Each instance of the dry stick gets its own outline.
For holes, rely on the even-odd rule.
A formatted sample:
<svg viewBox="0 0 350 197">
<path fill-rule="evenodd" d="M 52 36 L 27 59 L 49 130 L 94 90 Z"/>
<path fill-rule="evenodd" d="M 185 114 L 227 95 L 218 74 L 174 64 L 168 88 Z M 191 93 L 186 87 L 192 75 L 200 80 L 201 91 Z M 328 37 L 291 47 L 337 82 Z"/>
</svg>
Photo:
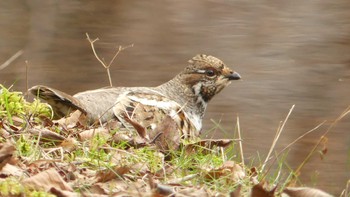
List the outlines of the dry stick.
<svg viewBox="0 0 350 197">
<path fill-rule="evenodd" d="M 90 43 L 92 50 L 97 60 L 102 64 L 105 69 L 106 67 L 108 77 L 109 79 L 110 87 L 112 87 L 112 81 L 110 71 L 110 69 L 109 69 L 111 65 L 114 61 L 120 52 L 127 48 L 132 47 L 133 47 L 133 44 L 124 47 L 120 46 L 119 45 L 118 49 L 112 59 L 107 66 L 103 58 L 101 59 L 97 54 L 94 45 L 95 42 L 99 40 L 99 38 L 97 38 L 93 40 L 89 37 L 88 33 L 86 33 L 87 38 Z"/>
<path fill-rule="evenodd" d="M 274 148 L 275 148 L 275 144 L 276 145 L 279 138 L 289 117 L 295 106 L 294 104 L 289 111 L 289 112 L 286 117 L 281 126 L 278 130 L 276 135 L 271 146 L 268 154 L 262 166 L 261 171 L 261 173 L 264 169 L 268 161 L 269 160 Z"/>
<path fill-rule="evenodd" d="M 239 121 L 239 117 L 237 115 L 237 129 L 239 141 L 238 144 L 239 142 L 240 153 L 242 165 L 245 166 L 244 161 L 243 149 L 242 142 L 240 127 Z"/>
<path fill-rule="evenodd" d="M 87 38 L 90 43 L 92 50 L 97 60 L 106 68 L 109 80 L 110 85 L 112 88 L 112 82 L 110 74 L 109 67 L 105 65 L 105 62 L 100 59 L 95 50 L 94 43 L 95 42 L 99 40 L 99 38 L 97 38 L 93 40 L 91 40 L 87 32 L 86 34 Z"/>
<path fill-rule="evenodd" d="M 350 113 L 350 106 L 348 107 L 347 107 L 337 119 L 331 124 L 327 130 L 321 137 L 317 143 L 310 152 L 304 160 L 298 167 L 295 171 L 294 174 L 299 174 L 303 166 L 308 162 L 312 155 L 316 150 L 317 148 L 321 143 L 325 137 L 336 124 L 343 118 L 348 114 Z"/>
<path fill-rule="evenodd" d="M 23 54 L 23 50 L 20 50 L 17 52 L 6 61 L 1 65 L 0 66 L 0 70 L 4 69 L 5 68 L 9 65 L 20 56 Z"/>
</svg>

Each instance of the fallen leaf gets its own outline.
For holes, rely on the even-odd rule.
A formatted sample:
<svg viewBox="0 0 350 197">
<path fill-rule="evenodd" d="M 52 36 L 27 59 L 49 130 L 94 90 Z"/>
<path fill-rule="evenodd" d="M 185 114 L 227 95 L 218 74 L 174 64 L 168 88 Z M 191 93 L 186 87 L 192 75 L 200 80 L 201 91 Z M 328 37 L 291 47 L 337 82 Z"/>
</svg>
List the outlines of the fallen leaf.
<svg viewBox="0 0 350 197">
<path fill-rule="evenodd" d="M 55 124 L 54 123 L 49 117 L 42 115 L 38 117 L 41 119 L 39 120 L 41 120 L 44 127 L 51 127 Z"/>
<path fill-rule="evenodd" d="M 124 114 L 124 118 L 126 122 L 130 123 L 135 129 L 139 135 L 140 136 L 143 138 L 148 139 L 150 138 L 148 136 L 146 130 L 142 125 L 135 121 L 130 119 L 128 116 L 129 115 Z"/>
<path fill-rule="evenodd" d="M 229 196 L 232 197 L 241 197 L 242 195 L 241 196 L 241 191 L 242 185 L 239 185 L 235 190 L 229 193 Z"/>
<path fill-rule="evenodd" d="M 0 144 L 0 170 L 8 163 L 11 161 L 13 154 L 16 149 L 14 145 L 12 143 L 8 142 Z"/>
<path fill-rule="evenodd" d="M 81 111 L 77 110 L 75 110 L 66 117 L 64 117 L 58 120 L 54 121 L 54 123 L 57 123 L 62 126 L 68 129 L 74 128 L 80 124 L 82 125 L 86 125 L 86 121 L 84 121 L 84 116 L 85 116 Z M 81 124 L 82 123 L 84 124 Z"/>
<path fill-rule="evenodd" d="M 26 122 L 25 120 L 17 116 L 13 116 L 11 117 L 12 119 L 13 125 L 17 127 L 17 129 L 22 127 Z"/>
<path fill-rule="evenodd" d="M 37 189 L 45 189 L 43 190 L 48 191 L 52 188 L 61 189 L 59 190 L 73 191 L 73 189 L 63 180 L 61 176 L 53 167 L 49 169 L 41 172 L 31 177 L 27 178 L 26 178 L 21 182 L 26 186 L 33 187 Z"/>
<path fill-rule="evenodd" d="M 227 161 L 219 168 L 209 170 L 205 176 L 206 179 L 214 180 L 217 179 L 224 177 L 229 181 L 237 182 L 241 180 L 245 177 L 245 173 L 244 169 L 233 161 Z"/>
<path fill-rule="evenodd" d="M 0 173 L 1 177 L 6 177 L 11 176 L 20 177 L 24 175 L 24 170 L 23 170 L 17 166 L 7 163 L 1 170 Z"/>
<path fill-rule="evenodd" d="M 124 143 L 129 147 L 139 148 L 144 147 L 149 145 L 148 141 L 144 138 L 140 137 L 142 136 L 137 135 L 131 136 L 129 132 L 125 132 L 119 131 L 121 132 L 117 132 L 112 138 L 112 142 L 116 143 L 117 144 Z"/>
<path fill-rule="evenodd" d="M 328 143 L 328 138 L 323 136 L 322 135 L 322 140 L 321 142 L 323 146 L 322 150 L 319 151 L 321 160 L 323 160 L 328 151 L 327 145 Z"/>
<path fill-rule="evenodd" d="M 88 191 L 86 191 L 87 194 L 87 192 L 91 194 L 108 195 L 108 190 L 107 190 L 102 186 L 105 186 L 105 184 L 95 184 L 88 188 Z"/>
<path fill-rule="evenodd" d="M 283 193 L 289 195 L 289 197 L 333 197 L 333 196 L 321 190 L 313 188 L 305 187 L 288 187 L 290 188 L 285 188 L 283 191 Z"/>
<path fill-rule="evenodd" d="M 155 184 L 155 186 L 154 186 L 152 195 L 153 197 L 160 196 L 158 197 L 167 196 L 175 196 L 175 191 L 173 187 L 167 185 L 159 184 Z"/>
<path fill-rule="evenodd" d="M 53 187 L 48 191 L 51 193 L 59 197 L 80 197 L 81 195 L 75 192 L 71 191 L 62 190 L 54 187 Z"/>
<path fill-rule="evenodd" d="M 192 143 L 184 145 L 187 155 L 188 154 L 198 153 L 198 151 L 202 151 L 200 152 L 204 154 L 208 154 L 212 153 L 211 150 L 215 147 L 226 147 L 234 141 L 233 139 L 205 139 L 197 142 Z"/>
<path fill-rule="evenodd" d="M 157 148 L 161 151 L 163 152 L 174 151 L 178 149 L 180 145 L 180 142 L 181 138 L 177 123 L 169 116 L 166 116 L 162 123 L 159 123 L 154 131 L 151 131 L 149 137 L 150 135 L 151 140 L 150 141 L 151 144 L 156 144 Z"/>
<path fill-rule="evenodd" d="M 97 182 L 106 182 L 113 179 L 118 178 L 118 179 L 122 177 L 124 174 L 129 172 L 130 171 L 130 167 L 125 166 L 119 167 L 120 166 L 115 166 L 115 167 L 111 169 L 107 169 L 102 171 L 97 172 L 96 177 Z"/>
<path fill-rule="evenodd" d="M 36 136 L 40 136 L 40 141 L 43 142 L 50 142 L 59 143 L 63 141 L 66 138 L 57 133 L 49 130 L 45 128 L 39 129 L 35 128 L 31 128 L 27 130 L 29 131 L 28 132 Z"/>
<path fill-rule="evenodd" d="M 251 191 L 251 197 L 274 197 L 275 195 L 275 191 L 277 187 L 277 186 L 270 190 L 269 190 L 265 188 L 264 188 L 262 183 L 260 183 L 258 184 L 253 186 L 252 190 Z"/>
<path fill-rule="evenodd" d="M 79 140 L 81 141 L 85 141 L 93 138 L 95 135 L 99 135 L 107 139 L 108 138 L 110 137 L 110 133 L 109 132 L 106 128 L 99 127 L 97 128 L 86 130 L 84 131 L 79 133 L 78 136 Z"/>
<path fill-rule="evenodd" d="M 59 146 L 63 148 L 65 151 L 70 152 L 74 151 L 77 147 L 79 143 L 77 142 L 75 138 L 68 138 L 64 140 Z"/>
</svg>

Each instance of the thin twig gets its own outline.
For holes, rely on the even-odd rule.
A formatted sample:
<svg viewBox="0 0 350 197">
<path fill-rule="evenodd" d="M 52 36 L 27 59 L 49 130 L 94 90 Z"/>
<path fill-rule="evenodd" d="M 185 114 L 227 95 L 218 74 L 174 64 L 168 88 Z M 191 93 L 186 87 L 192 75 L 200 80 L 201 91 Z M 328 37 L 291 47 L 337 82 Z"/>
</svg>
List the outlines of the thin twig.
<svg viewBox="0 0 350 197">
<path fill-rule="evenodd" d="M 95 50 L 94 43 L 95 42 L 99 40 L 99 38 L 97 38 L 93 40 L 91 40 L 87 32 L 86 34 L 87 38 L 90 43 L 92 50 L 97 60 L 106 68 L 108 68 L 104 65 L 106 64 L 100 59 Z"/>
<path fill-rule="evenodd" d="M 113 87 L 110 71 L 110 67 L 120 52 L 127 48 L 132 47 L 133 47 L 133 44 L 123 47 L 124 46 L 119 46 L 118 49 L 115 54 L 107 66 L 106 63 L 104 60 L 104 58 L 101 59 L 98 55 L 95 49 L 94 43 L 100 39 L 98 38 L 97 38 L 93 40 L 89 37 L 88 33 L 86 33 L 87 39 L 89 42 L 91 46 L 93 52 L 96 58 L 102 65 L 107 71 L 108 79 L 109 79 L 110 87 Z"/>
<path fill-rule="evenodd" d="M 106 68 L 109 81 L 110 85 L 110 87 L 113 87 L 111 76 L 109 67 Z"/>
<path fill-rule="evenodd" d="M 134 46 L 134 44 L 129 44 L 131 45 L 128 45 L 124 47 L 120 46 L 118 47 L 118 51 L 117 51 L 112 59 L 108 65 L 109 68 L 114 61 L 120 52 L 126 49 Z"/>
</svg>

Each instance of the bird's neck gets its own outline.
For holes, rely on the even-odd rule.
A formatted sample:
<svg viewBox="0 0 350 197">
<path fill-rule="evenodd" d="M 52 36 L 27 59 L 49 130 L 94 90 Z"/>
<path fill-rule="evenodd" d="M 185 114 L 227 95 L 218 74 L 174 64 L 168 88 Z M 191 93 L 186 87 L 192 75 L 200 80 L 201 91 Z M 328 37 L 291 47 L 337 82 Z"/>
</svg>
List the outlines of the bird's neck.
<svg viewBox="0 0 350 197">
<path fill-rule="evenodd" d="M 192 86 L 185 83 L 182 81 L 181 77 L 177 76 L 171 80 L 155 88 L 157 89 L 170 99 L 175 101 L 180 105 L 182 106 L 184 111 L 188 114 L 194 114 L 199 117 L 198 118 L 202 119 L 204 115 L 207 106 L 207 102 L 203 100 L 200 94 L 199 93 L 200 89 L 199 85 Z"/>
</svg>

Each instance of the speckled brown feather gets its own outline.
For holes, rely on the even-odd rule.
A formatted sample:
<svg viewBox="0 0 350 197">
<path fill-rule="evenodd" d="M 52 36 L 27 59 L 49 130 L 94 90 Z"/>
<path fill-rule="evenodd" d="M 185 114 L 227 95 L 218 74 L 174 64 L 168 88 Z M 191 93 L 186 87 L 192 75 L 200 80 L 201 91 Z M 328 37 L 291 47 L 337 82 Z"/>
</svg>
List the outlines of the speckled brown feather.
<svg viewBox="0 0 350 197">
<path fill-rule="evenodd" d="M 35 95 L 38 95 L 41 99 L 46 100 L 53 108 L 57 115 L 64 115 L 73 110 L 77 109 L 86 114 L 90 124 L 97 122 L 106 122 L 112 119 L 116 119 L 127 129 L 134 130 L 136 125 L 140 131 L 144 128 L 151 137 L 157 136 L 159 132 L 163 132 L 167 125 L 175 130 L 181 138 L 189 138 L 198 136 L 202 127 L 202 119 L 209 101 L 233 80 L 240 80 L 240 75 L 229 68 L 220 60 L 212 56 L 202 55 L 198 55 L 189 60 L 188 66 L 171 80 L 157 87 L 117 87 L 92 90 L 79 93 L 71 96 L 55 89 L 44 86 L 35 86 L 29 90 Z"/>
</svg>

